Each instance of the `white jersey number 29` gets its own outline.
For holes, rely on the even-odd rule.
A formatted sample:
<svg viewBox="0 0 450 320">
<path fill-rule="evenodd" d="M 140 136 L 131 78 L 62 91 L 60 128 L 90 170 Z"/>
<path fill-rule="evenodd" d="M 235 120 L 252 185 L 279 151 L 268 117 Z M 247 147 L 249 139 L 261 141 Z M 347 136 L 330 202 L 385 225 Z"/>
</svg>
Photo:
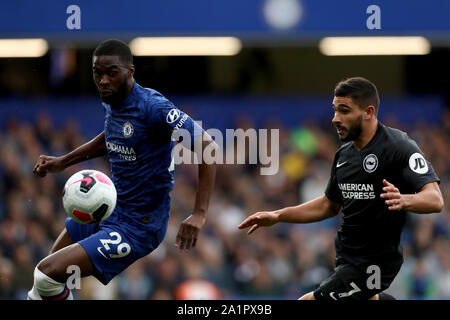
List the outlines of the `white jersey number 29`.
<svg viewBox="0 0 450 320">
<path fill-rule="evenodd" d="M 118 243 L 117 249 L 117 253 L 110 253 L 109 256 L 111 258 L 119 258 L 127 256 L 130 252 L 131 248 L 129 244 L 124 242 L 122 244 L 122 239 L 121 235 L 117 232 L 112 232 L 108 234 L 111 236 L 111 239 L 99 239 L 102 244 L 105 250 L 107 251 L 111 250 L 110 244 L 113 245 L 117 245 Z M 104 256 L 107 257 L 100 251 L 101 247 L 97 247 L 98 251 Z"/>
</svg>

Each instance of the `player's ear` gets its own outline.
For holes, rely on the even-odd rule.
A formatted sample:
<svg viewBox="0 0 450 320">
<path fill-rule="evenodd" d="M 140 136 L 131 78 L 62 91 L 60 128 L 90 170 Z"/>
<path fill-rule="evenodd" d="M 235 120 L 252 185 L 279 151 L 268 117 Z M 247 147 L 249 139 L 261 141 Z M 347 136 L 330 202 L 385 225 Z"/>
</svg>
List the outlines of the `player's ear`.
<svg viewBox="0 0 450 320">
<path fill-rule="evenodd" d="M 375 116 L 375 107 L 372 105 L 370 105 L 365 108 L 365 114 L 364 116 L 365 120 L 368 120 Z"/>
<path fill-rule="evenodd" d="M 135 72 L 135 67 L 134 65 L 130 65 L 128 69 L 128 75 L 129 77 L 133 77 Z"/>
</svg>

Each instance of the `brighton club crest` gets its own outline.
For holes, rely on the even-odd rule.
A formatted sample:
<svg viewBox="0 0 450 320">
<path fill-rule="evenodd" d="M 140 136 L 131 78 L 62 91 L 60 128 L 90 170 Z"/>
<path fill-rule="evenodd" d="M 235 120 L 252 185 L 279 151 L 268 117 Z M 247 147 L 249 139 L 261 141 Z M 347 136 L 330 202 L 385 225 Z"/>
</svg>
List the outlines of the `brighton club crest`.
<svg viewBox="0 0 450 320">
<path fill-rule="evenodd" d="M 366 172 L 371 173 L 375 171 L 377 169 L 378 165 L 378 158 L 373 154 L 368 154 L 370 155 L 366 156 L 363 162 L 363 167 Z"/>
</svg>

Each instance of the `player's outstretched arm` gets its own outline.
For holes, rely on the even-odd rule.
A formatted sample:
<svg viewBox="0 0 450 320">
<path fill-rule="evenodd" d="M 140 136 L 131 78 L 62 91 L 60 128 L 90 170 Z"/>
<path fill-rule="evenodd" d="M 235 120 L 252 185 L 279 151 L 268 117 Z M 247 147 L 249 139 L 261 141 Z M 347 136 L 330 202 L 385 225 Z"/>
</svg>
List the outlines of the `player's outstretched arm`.
<svg viewBox="0 0 450 320">
<path fill-rule="evenodd" d="M 59 157 L 55 157 L 51 156 L 41 155 L 38 160 L 33 170 L 36 175 L 43 177 L 48 173 L 52 173 L 59 172 L 72 165 L 86 160 L 105 155 L 107 154 L 104 131 L 97 136 L 88 142 L 80 146 L 74 150 L 67 154 Z"/>
<path fill-rule="evenodd" d="M 383 179 L 384 189 L 380 196 L 381 198 L 386 199 L 385 202 L 389 210 L 403 210 L 418 213 L 430 213 L 443 211 L 443 200 L 441 192 L 437 182 L 432 182 L 424 185 L 419 192 L 412 194 L 401 194 L 399 189 L 385 179 Z"/>
<path fill-rule="evenodd" d="M 176 239 L 175 245 L 179 247 L 179 249 L 188 251 L 192 248 L 196 246 L 198 235 L 206 220 L 206 216 L 209 205 L 210 198 L 214 187 L 216 167 L 215 163 L 209 164 L 203 162 L 198 165 L 198 184 L 193 213 L 181 223 Z M 202 139 L 202 152 L 207 147 L 212 148 L 216 150 L 218 147 L 209 135 L 204 131 Z"/>
<path fill-rule="evenodd" d="M 241 223 L 238 227 L 240 229 L 251 228 L 247 231 L 249 235 L 262 226 L 271 226 L 276 223 L 280 222 L 295 223 L 308 223 L 317 222 L 337 215 L 341 209 L 341 204 L 332 201 L 324 195 L 323 196 L 294 207 L 287 207 L 279 210 L 268 212 L 258 212 L 250 216 Z"/>
</svg>

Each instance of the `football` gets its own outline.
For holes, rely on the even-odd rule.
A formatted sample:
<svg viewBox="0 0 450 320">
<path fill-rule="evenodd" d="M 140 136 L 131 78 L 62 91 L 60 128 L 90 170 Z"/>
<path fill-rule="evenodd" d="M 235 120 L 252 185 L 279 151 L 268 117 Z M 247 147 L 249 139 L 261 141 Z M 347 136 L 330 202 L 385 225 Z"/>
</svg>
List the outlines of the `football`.
<svg viewBox="0 0 450 320">
<path fill-rule="evenodd" d="M 110 178 L 105 174 L 96 170 L 82 170 L 72 175 L 65 184 L 63 191 L 63 206 L 68 216 L 72 218 L 79 223 L 85 224 L 98 223 L 108 218 L 113 211 L 116 205 L 117 193 L 114 185 Z"/>
</svg>

